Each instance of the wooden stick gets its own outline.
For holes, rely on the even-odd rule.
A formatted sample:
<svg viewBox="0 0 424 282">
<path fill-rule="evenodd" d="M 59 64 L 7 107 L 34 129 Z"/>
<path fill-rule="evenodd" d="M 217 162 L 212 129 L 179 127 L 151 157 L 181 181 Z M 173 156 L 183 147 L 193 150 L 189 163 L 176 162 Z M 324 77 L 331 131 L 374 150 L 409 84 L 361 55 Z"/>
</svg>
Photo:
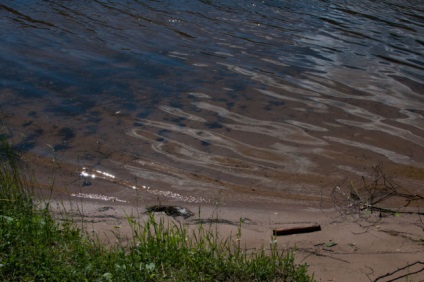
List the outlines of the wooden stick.
<svg viewBox="0 0 424 282">
<path fill-rule="evenodd" d="M 273 231 L 273 235 L 276 236 L 287 235 L 303 233 L 307 233 L 311 232 L 320 231 L 321 229 L 320 225 L 314 224 L 313 225 L 301 226 L 287 228 L 275 229 Z"/>
</svg>

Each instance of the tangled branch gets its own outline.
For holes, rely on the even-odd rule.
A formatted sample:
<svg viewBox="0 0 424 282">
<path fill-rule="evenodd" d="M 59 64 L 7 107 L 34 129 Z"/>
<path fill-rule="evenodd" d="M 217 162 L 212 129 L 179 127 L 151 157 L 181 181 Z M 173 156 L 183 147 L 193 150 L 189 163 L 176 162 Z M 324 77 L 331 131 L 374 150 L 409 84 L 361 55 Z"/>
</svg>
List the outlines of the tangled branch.
<svg viewBox="0 0 424 282">
<path fill-rule="evenodd" d="M 381 164 L 374 167 L 370 178 L 362 177 L 361 180 L 356 182 L 345 180 L 338 184 L 332 189 L 331 196 L 337 210 L 344 216 L 352 216 L 358 219 L 364 219 L 368 221 L 373 219 L 378 220 L 382 217 L 387 215 L 406 214 L 411 214 L 424 215 L 424 212 L 420 212 L 418 204 L 416 210 L 412 211 L 407 211 L 403 210 L 414 202 L 423 201 L 424 197 L 420 195 L 410 193 L 403 188 L 384 174 Z M 387 207 L 394 202 L 399 206 L 397 208 Z"/>
</svg>

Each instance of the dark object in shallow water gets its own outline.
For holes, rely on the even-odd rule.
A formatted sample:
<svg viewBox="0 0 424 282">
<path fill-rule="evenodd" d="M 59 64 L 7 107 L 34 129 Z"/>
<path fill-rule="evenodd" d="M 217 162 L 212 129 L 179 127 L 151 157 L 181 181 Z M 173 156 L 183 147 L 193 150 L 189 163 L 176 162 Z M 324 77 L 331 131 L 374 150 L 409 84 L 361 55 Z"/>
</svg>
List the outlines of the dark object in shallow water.
<svg viewBox="0 0 424 282">
<path fill-rule="evenodd" d="M 83 187 L 87 186 L 91 186 L 92 184 L 90 181 L 86 180 L 84 180 L 81 186 Z"/>
<path fill-rule="evenodd" d="M 273 235 L 276 236 L 287 235 L 303 233 L 307 233 L 311 232 L 320 231 L 321 229 L 320 225 L 315 224 L 313 225 L 302 226 L 286 228 L 278 229 L 274 229 L 273 231 Z"/>
<path fill-rule="evenodd" d="M 148 213 L 157 213 L 162 212 L 169 216 L 176 217 L 181 216 L 185 218 L 185 219 L 194 215 L 191 211 L 186 208 L 177 206 L 176 206 L 175 206 L 153 205 L 155 206 L 147 207 L 146 209 Z"/>
</svg>

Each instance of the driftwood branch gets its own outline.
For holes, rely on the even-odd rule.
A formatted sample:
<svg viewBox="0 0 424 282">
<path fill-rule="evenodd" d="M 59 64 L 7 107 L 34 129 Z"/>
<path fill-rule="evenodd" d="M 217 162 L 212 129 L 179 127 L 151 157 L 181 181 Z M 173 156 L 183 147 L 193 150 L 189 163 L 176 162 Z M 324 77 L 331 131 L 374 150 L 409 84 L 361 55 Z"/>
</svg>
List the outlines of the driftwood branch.
<svg viewBox="0 0 424 282">
<path fill-rule="evenodd" d="M 321 230 L 321 226 L 317 224 L 312 224 L 314 225 L 301 226 L 286 228 L 274 229 L 273 231 L 273 235 L 276 236 L 287 235 L 303 233 L 307 233 L 312 232 L 319 231 Z"/>
</svg>

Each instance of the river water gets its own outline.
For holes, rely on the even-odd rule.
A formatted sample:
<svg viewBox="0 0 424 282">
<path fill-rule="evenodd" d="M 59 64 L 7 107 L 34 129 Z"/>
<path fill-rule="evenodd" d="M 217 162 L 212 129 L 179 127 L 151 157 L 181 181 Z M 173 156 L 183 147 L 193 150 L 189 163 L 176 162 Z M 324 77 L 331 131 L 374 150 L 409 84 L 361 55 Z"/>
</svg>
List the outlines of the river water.
<svg viewBox="0 0 424 282">
<path fill-rule="evenodd" d="M 241 203 L 274 201 L 313 202 L 327 196 L 332 187 L 341 181 L 367 175 L 371 166 L 382 165 L 386 173 L 408 189 L 424 191 L 424 2 L 411 0 L 361 1 L 318 0 L 232 1 L 181 0 L 133 1 L 104 0 L 82 1 L 12 1 L 0 0 L 0 88 L 1 116 L 8 129 L 2 134 L 11 139 L 37 173 L 44 176 L 40 181 L 41 187 L 66 187 L 66 193 L 79 197 L 131 201 L 136 193 L 171 201 L 201 202 L 232 201 Z"/>
</svg>

